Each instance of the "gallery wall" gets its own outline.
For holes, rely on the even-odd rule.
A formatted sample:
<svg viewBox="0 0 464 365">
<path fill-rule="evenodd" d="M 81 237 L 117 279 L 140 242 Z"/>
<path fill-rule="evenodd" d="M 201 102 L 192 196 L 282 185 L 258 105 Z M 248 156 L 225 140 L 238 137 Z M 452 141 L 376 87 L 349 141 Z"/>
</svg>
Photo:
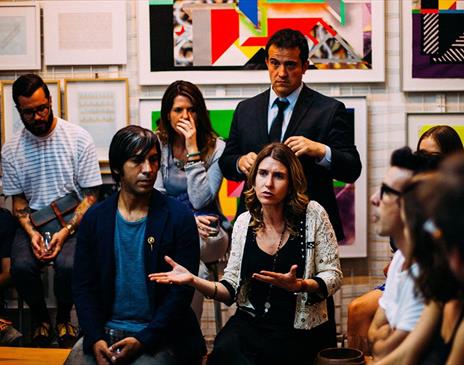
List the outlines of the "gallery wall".
<svg viewBox="0 0 464 365">
<path fill-rule="evenodd" d="M 400 17 L 402 0 L 387 0 L 385 4 L 385 82 L 358 83 L 352 82 L 337 83 L 335 79 L 328 84 L 318 83 L 309 86 L 320 92 L 335 97 L 365 97 L 367 101 L 367 147 L 365 172 L 367 180 L 366 199 L 377 190 L 388 164 L 391 151 L 406 144 L 408 142 L 408 114 L 435 113 L 451 113 L 459 121 L 459 113 L 464 113 L 464 91 L 432 92 L 419 91 L 409 92 L 402 92 L 401 74 L 403 66 L 401 52 L 401 21 Z M 127 16 L 127 44 L 126 63 L 122 65 L 64 65 L 44 66 L 44 62 L 38 72 L 45 80 L 60 80 L 62 95 L 64 91 L 64 79 L 100 78 L 128 78 L 128 92 L 129 122 L 135 124 L 142 124 L 148 122 L 140 120 L 139 106 L 142 100 L 159 101 L 166 86 L 144 85 L 139 74 L 139 22 L 137 16 L 137 7 L 139 1 L 124 0 Z M 383 281 L 383 268 L 388 261 L 390 256 L 388 241 L 376 235 L 370 224 L 367 224 L 367 258 L 344 259 L 342 264 L 346 282 L 338 296 L 339 316 L 344 320 L 346 316 L 346 304 L 354 297 Z M 269 86 L 266 82 L 255 84 L 229 84 L 199 85 L 206 98 L 246 98 L 264 90 Z M 0 71 L 0 81 L 13 80 L 26 71 L 11 70 Z M 41 8 L 47 5 L 48 1 L 37 1 Z M 365 206 L 365 215 L 369 218 L 370 208 Z M 42 46 L 41 61 L 45 59 Z M 42 34 L 41 39 L 42 45 L 44 41 Z M 412 121 L 415 116 L 409 116 Z"/>
</svg>

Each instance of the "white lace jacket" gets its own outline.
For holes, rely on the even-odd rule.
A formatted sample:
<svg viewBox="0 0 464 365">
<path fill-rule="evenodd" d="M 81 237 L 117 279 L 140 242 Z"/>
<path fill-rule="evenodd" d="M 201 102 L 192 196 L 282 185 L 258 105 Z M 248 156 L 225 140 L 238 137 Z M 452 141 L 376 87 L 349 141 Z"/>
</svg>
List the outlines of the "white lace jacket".
<svg viewBox="0 0 464 365">
<path fill-rule="evenodd" d="M 337 240 L 327 214 L 323 207 L 315 201 L 311 201 L 307 206 L 306 219 L 306 256 L 304 278 L 319 277 L 325 282 L 329 296 L 333 295 L 341 286 L 342 274 L 339 261 Z M 247 297 L 240 292 L 241 265 L 249 222 L 251 217 L 248 211 L 238 217 L 234 225 L 232 236 L 232 243 L 230 256 L 223 278 L 238 292 L 236 300 L 238 307 L 252 307 Z M 311 329 L 327 321 L 328 319 L 326 300 L 314 304 L 308 303 L 308 293 L 298 293 L 294 325 L 295 329 Z"/>
</svg>

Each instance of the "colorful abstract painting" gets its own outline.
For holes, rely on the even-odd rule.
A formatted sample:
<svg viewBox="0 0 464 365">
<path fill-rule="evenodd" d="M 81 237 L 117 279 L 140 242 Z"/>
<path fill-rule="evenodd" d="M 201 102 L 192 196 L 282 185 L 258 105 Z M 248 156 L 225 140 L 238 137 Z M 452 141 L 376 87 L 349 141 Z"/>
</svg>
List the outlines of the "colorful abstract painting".
<svg viewBox="0 0 464 365">
<path fill-rule="evenodd" d="M 402 12 L 402 30 L 403 78 L 403 91 L 460 91 L 464 89 L 464 0 L 405 0 L 401 2 Z"/>
<path fill-rule="evenodd" d="M 367 69 L 371 68 L 371 52 L 372 48 L 371 31 L 371 1 L 352 3 L 336 0 L 319 1 L 311 0 L 304 1 L 270 0 L 226 1 L 218 2 L 203 0 L 174 0 L 167 6 L 166 2 L 150 1 L 150 12 L 151 36 L 161 43 L 171 45 L 172 52 L 158 52 L 155 47 L 152 51 L 152 71 L 185 68 L 216 68 L 227 67 L 253 69 L 265 69 L 264 56 L 264 47 L 270 35 L 283 28 L 292 28 L 300 30 L 307 38 L 310 48 L 309 60 L 312 68 L 319 69 Z M 172 24 L 162 20 L 171 15 Z M 346 19 L 354 13 L 358 16 Z"/>
<path fill-rule="evenodd" d="M 342 78 L 333 82 L 343 81 L 343 71 L 370 71 L 370 81 L 379 81 L 383 80 L 383 52 L 383 0 L 361 0 L 357 1 L 337 0 L 229 0 L 216 1 L 211 0 L 150 0 L 148 5 L 149 59 L 149 72 L 200 71 L 265 70 L 265 45 L 270 36 L 280 29 L 291 28 L 299 30 L 306 36 L 310 51 L 309 55 L 310 71 L 337 71 Z M 140 21 L 144 22 L 143 3 L 140 12 Z M 214 80 L 204 80 L 204 83 L 214 83 Z M 139 28 L 144 38 L 143 28 Z"/>
<path fill-rule="evenodd" d="M 464 0 L 422 0 L 415 2 L 412 10 L 413 44 L 412 76 L 418 78 L 464 78 Z"/>
<path fill-rule="evenodd" d="M 366 133 L 367 129 L 367 111 L 365 98 L 347 97 L 348 98 L 337 98 L 346 105 L 348 113 L 355 127 L 355 142 L 361 157 L 363 168 L 360 178 L 353 184 L 347 184 L 334 180 L 334 188 L 345 235 L 345 239 L 339 242 L 341 257 L 361 257 L 366 255 L 366 232 L 367 226 L 366 217 L 367 197 L 366 193 L 367 145 Z M 227 139 L 234 111 L 240 99 L 207 99 L 206 104 L 208 108 L 213 128 L 223 139 Z M 244 183 L 231 181 L 224 179 L 219 192 L 219 199 L 223 213 L 231 221 L 235 218 L 239 199 Z M 160 100 L 141 100 L 140 107 L 140 120 L 142 126 L 155 130 L 160 116 Z"/>
</svg>

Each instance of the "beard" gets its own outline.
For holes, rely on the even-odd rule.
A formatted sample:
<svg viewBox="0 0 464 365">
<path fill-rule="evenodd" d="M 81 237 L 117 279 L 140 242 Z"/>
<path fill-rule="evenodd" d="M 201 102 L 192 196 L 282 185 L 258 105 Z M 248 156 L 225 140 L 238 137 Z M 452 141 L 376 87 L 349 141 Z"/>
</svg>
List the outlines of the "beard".
<svg viewBox="0 0 464 365">
<path fill-rule="evenodd" d="M 32 123 L 25 123 L 23 120 L 23 123 L 26 129 L 34 135 L 37 136 L 41 137 L 47 135 L 50 131 L 51 127 L 53 123 L 54 117 L 52 109 L 50 108 L 49 116 L 47 120 L 43 121 L 35 121 Z"/>
</svg>

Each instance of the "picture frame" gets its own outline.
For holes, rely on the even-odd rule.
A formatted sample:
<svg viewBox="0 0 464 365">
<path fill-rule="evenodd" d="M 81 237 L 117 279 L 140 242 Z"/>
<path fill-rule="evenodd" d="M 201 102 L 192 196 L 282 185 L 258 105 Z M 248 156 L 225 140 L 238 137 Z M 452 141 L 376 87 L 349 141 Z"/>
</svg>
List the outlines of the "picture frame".
<svg viewBox="0 0 464 365">
<path fill-rule="evenodd" d="M 44 37 L 44 64 L 49 65 L 100 65 L 127 64 L 127 17 L 126 2 L 113 0 L 101 1 L 83 1 L 68 1 L 64 2 L 52 1 L 44 2 L 43 7 Z"/>
<path fill-rule="evenodd" d="M 346 238 L 338 244 L 341 258 L 366 257 L 367 253 L 367 151 L 367 102 L 365 97 L 337 97 L 337 99 L 345 104 L 347 110 L 354 119 L 355 129 L 355 143 L 359 152 L 363 168 L 360 176 L 354 184 L 346 184 L 334 181 L 334 187 Z M 214 130 L 225 140 L 228 136 L 233 113 L 237 105 L 244 98 L 231 98 L 209 97 L 205 99 Z M 224 215 L 232 221 L 236 213 L 237 201 L 244 183 L 237 183 L 224 179 L 219 192 L 219 199 Z M 139 104 L 139 121 L 141 126 L 152 130 L 156 130 L 156 120 L 160 117 L 161 99 L 140 99 Z"/>
<path fill-rule="evenodd" d="M 108 151 L 111 140 L 114 134 L 121 128 L 130 124 L 129 111 L 128 78 L 112 78 L 90 79 L 82 78 L 80 79 L 64 79 L 64 110 L 65 119 L 71 122 L 79 125 L 88 131 L 93 138 L 96 148 L 98 160 L 101 162 L 108 162 Z"/>
<path fill-rule="evenodd" d="M 407 139 L 408 146 L 415 151 L 420 137 L 424 132 L 434 126 L 441 125 L 447 125 L 455 129 L 464 144 L 464 112 L 441 113 L 431 112 L 422 112 L 420 113 L 406 113 Z"/>
<path fill-rule="evenodd" d="M 1 139 L 2 145 L 14 135 L 20 131 L 23 127 L 23 125 L 19 113 L 13 100 L 12 93 L 13 80 L 5 80 L 1 82 L 1 92 L 2 96 L 1 111 Z M 52 99 L 52 109 L 55 116 L 61 117 L 61 89 L 60 80 L 44 80 L 49 90 Z M 9 121 L 14 121 L 11 123 L 7 122 Z"/>
<path fill-rule="evenodd" d="M 40 10 L 39 5 L 29 2 L 0 2 L 0 70 L 41 70 L 40 25 Z"/>
<path fill-rule="evenodd" d="M 445 29 L 447 37 L 459 39 L 462 35 L 462 24 L 464 20 L 464 11 L 457 9 L 446 9 L 445 2 L 436 2 L 436 9 L 429 9 L 421 8 L 421 2 L 413 0 L 402 0 L 400 9 L 401 19 L 402 90 L 406 92 L 419 91 L 464 91 L 464 62 L 461 50 L 456 53 L 455 42 L 446 43 L 440 36 L 440 28 Z"/>
<path fill-rule="evenodd" d="M 151 26 L 150 19 L 156 11 L 150 11 L 150 6 L 172 6 L 173 2 L 151 2 L 147 0 L 137 2 L 139 73 L 140 85 L 167 85 L 178 79 L 184 79 L 196 84 L 257 84 L 269 82 L 269 77 L 265 67 L 261 70 L 237 70 L 237 67 L 222 67 L 218 70 L 212 70 L 199 67 L 199 70 L 184 70 L 177 68 L 173 70 L 152 70 L 154 55 L 151 51 L 152 46 L 163 49 L 162 55 L 174 48 L 172 39 L 165 39 L 157 45 L 156 39 L 151 39 Z M 384 0 L 362 0 L 354 2 L 344 3 L 343 9 L 343 19 L 348 18 L 352 21 L 344 23 L 352 26 L 342 30 L 338 30 L 337 36 L 344 37 L 353 32 L 354 24 L 362 22 L 364 17 L 359 15 L 359 9 L 355 7 L 366 3 L 370 3 L 371 21 L 368 27 L 358 27 L 362 33 L 356 34 L 353 38 L 354 49 L 359 53 L 365 51 L 361 44 L 366 36 L 370 39 L 371 59 L 371 69 L 324 69 L 310 69 L 304 76 L 304 81 L 310 83 L 385 82 L 385 42 L 384 38 L 385 20 Z M 162 22 L 158 20 L 152 24 L 159 24 L 160 29 L 166 29 L 174 15 L 162 13 Z M 341 20 L 331 11 L 326 14 L 333 22 L 328 28 L 333 30 L 334 24 L 341 25 Z M 249 20 L 240 20 L 239 32 L 250 27 Z M 272 6 L 272 1 L 257 2 L 254 7 Z M 254 28 L 253 33 L 262 33 L 269 29 L 263 26 L 261 30 Z M 258 14 L 265 14 L 262 22 L 270 14 L 264 10 L 257 10 Z M 205 19 L 206 23 L 202 23 L 201 29 L 210 27 L 209 22 Z M 302 7 L 301 1 L 300 4 L 286 4 L 286 7 L 297 6 Z M 242 9 L 237 12 L 237 17 L 244 17 Z M 235 8 L 240 7 L 240 3 L 233 1 Z M 293 24 L 294 13 L 287 18 L 293 20 L 289 23 Z M 232 6 L 232 4 L 219 4 L 214 6 Z M 348 46 L 345 38 L 342 43 Z M 243 54 L 248 50 L 241 50 Z M 317 3 L 326 3 L 324 0 Z M 310 6 L 309 1 L 305 5 Z M 214 5 L 208 4 L 209 8 Z M 230 50 L 231 54 L 236 51 Z M 204 39 L 209 37 L 198 37 Z M 230 49 L 236 45 L 232 44 Z M 235 41 L 240 42 L 241 38 Z M 325 4 L 330 7 L 330 3 Z M 241 53 L 238 57 L 243 57 Z"/>
</svg>

